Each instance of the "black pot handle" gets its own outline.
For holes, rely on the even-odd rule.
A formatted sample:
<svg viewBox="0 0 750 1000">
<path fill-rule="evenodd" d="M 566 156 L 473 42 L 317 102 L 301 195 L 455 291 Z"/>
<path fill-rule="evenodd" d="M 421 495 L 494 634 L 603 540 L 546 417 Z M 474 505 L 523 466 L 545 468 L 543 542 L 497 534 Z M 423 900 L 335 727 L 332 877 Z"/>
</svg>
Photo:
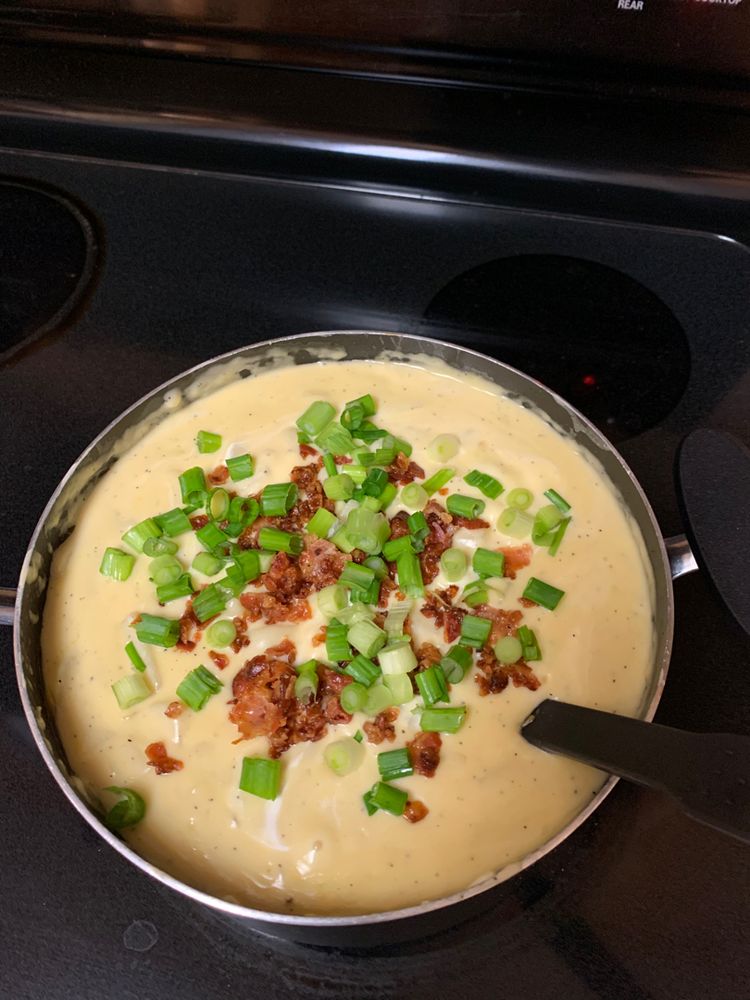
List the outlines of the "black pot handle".
<svg viewBox="0 0 750 1000">
<path fill-rule="evenodd" d="M 12 626 L 13 624 L 15 607 L 16 593 L 15 589 L 5 588 L 0 588 L 0 626 L 5 625 Z"/>
</svg>

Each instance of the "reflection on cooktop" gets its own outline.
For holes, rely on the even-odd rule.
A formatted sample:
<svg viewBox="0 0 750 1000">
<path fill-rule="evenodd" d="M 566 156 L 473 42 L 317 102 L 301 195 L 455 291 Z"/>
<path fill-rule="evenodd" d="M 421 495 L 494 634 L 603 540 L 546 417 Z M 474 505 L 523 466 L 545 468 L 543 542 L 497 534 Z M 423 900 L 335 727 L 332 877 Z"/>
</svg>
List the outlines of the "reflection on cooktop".
<svg viewBox="0 0 750 1000">
<path fill-rule="evenodd" d="M 548 255 L 527 255 L 493 260 L 457 276 L 436 295 L 426 309 L 422 331 L 468 344 L 527 372 L 560 393 L 599 426 L 612 441 L 624 440 L 657 424 L 676 406 L 686 387 L 690 369 L 690 354 L 686 334 L 670 311 L 657 296 L 635 280 L 611 268 L 581 259 Z"/>
</svg>

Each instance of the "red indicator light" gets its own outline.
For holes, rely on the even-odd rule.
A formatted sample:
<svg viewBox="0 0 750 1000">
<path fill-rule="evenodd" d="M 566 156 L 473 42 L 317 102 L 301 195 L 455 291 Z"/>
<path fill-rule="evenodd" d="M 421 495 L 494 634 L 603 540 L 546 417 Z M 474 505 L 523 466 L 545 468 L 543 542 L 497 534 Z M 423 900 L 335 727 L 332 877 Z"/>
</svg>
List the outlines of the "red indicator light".
<svg viewBox="0 0 750 1000">
<path fill-rule="evenodd" d="M 582 381 L 584 385 L 588 387 L 592 387 L 597 384 L 597 380 L 595 376 L 591 374 L 583 375 Z"/>
</svg>

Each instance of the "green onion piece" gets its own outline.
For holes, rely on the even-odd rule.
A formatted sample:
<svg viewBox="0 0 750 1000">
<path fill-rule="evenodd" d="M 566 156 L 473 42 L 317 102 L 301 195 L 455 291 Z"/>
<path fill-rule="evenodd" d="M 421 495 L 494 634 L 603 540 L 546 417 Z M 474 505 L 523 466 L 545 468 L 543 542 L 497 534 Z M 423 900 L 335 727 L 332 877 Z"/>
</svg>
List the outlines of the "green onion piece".
<svg viewBox="0 0 750 1000">
<path fill-rule="evenodd" d="M 310 435 L 302 431 L 297 431 L 297 438 L 298 444 L 310 444 L 312 439 Z"/>
<path fill-rule="evenodd" d="M 335 617 L 339 611 L 346 607 L 348 598 L 345 588 L 339 584 L 332 584 L 320 590 L 317 595 L 317 599 L 318 607 L 322 614 L 327 618 Z"/>
<path fill-rule="evenodd" d="M 532 529 L 534 521 L 532 517 L 520 509 L 513 507 L 508 507 L 501 514 L 497 522 L 497 527 L 499 531 L 516 539 L 521 539 L 527 536 Z"/>
<path fill-rule="evenodd" d="M 275 552 L 263 550 L 258 550 L 258 555 L 261 573 L 267 573 L 275 556 Z"/>
<path fill-rule="evenodd" d="M 331 531 L 338 522 L 334 514 L 321 506 L 315 513 L 306 526 L 306 531 L 311 534 L 323 539 L 327 538 Z"/>
<path fill-rule="evenodd" d="M 395 561 L 405 554 L 414 554 L 414 548 L 413 541 L 410 535 L 403 535 L 397 538 L 389 540 L 384 544 L 382 549 L 384 558 L 390 562 Z"/>
<path fill-rule="evenodd" d="M 128 579 L 131 573 L 135 561 L 135 557 L 117 548 L 107 547 L 100 564 L 99 571 L 101 574 L 114 580 L 122 582 Z"/>
<path fill-rule="evenodd" d="M 153 559 L 149 565 L 149 579 L 157 586 L 176 582 L 182 576 L 184 571 L 180 562 L 174 556 L 166 555 Z"/>
<path fill-rule="evenodd" d="M 416 554 L 407 552 L 397 558 L 397 574 L 400 589 L 409 597 L 420 597 L 424 595 L 424 587 L 420 563 Z"/>
<path fill-rule="evenodd" d="M 346 553 L 350 553 L 357 547 L 353 541 L 350 538 L 345 527 L 341 527 L 331 536 L 330 540 L 342 551 Z"/>
<path fill-rule="evenodd" d="M 345 624 L 349 627 L 359 621 L 365 620 L 372 621 L 376 615 L 376 610 L 373 606 L 357 600 L 356 602 L 344 608 L 337 613 L 337 617 L 340 623 Z M 356 590 L 358 594 L 367 592 Z"/>
<path fill-rule="evenodd" d="M 421 510 L 426 504 L 428 499 L 428 495 L 424 487 L 416 483 L 411 483 L 404 487 L 401 492 L 401 500 L 404 505 L 412 509 L 417 509 Z"/>
<path fill-rule="evenodd" d="M 377 604 L 379 600 L 381 585 L 379 580 L 375 579 L 369 587 L 365 589 L 356 587 L 350 589 L 350 597 L 353 602 L 357 602 L 363 605 L 372 606 Z M 369 614 L 370 618 L 374 617 L 374 614 Z M 375 609 L 370 607 L 371 611 Z"/>
<path fill-rule="evenodd" d="M 420 542 L 424 540 L 430 533 L 430 528 L 422 511 L 418 511 L 410 514 L 407 520 L 410 535 L 415 541 Z"/>
<path fill-rule="evenodd" d="M 296 678 L 294 690 L 295 697 L 303 704 L 307 704 L 316 697 L 319 680 L 317 672 L 309 671 L 301 674 Z"/>
<path fill-rule="evenodd" d="M 135 669 L 140 672 L 144 672 L 146 669 L 146 664 L 140 655 L 132 640 L 125 645 L 125 652 Z"/>
<path fill-rule="evenodd" d="M 178 550 L 178 544 L 170 539 L 161 537 L 158 538 L 152 537 L 146 539 L 143 546 L 143 553 L 149 557 L 155 557 L 163 555 L 174 555 Z"/>
<path fill-rule="evenodd" d="M 540 648 L 534 631 L 526 626 L 520 626 L 517 631 L 517 636 L 522 646 L 522 653 L 524 661 L 537 661 L 542 659 Z"/>
<path fill-rule="evenodd" d="M 315 438 L 315 442 L 322 450 L 330 452 L 335 455 L 348 456 L 354 449 L 354 443 L 351 434 L 337 421 L 331 420 Z"/>
<path fill-rule="evenodd" d="M 197 538 L 206 550 L 212 551 L 224 543 L 228 542 L 228 536 L 214 522 L 209 522 L 195 532 Z"/>
<path fill-rule="evenodd" d="M 391 781 L 411 776 L 414 772 L 409 751 L 407 747 L 381 752 L 377 756 L 378 770 L 383 781 Z"/>
<path fill-rule="evenodd" d="M 146 518 L 146 519 L 134 525 L 122 535 L 122 541 L 129 545 L 138 553 L 143 552 L 145 543 L 150 539 L 158 539 L 162 533 L 161 529 L 153 518 Z"/>
<path fill-rule="evenodd" d="M 494 647 L 494 652 L 496 657 L 501 663 L 510 664 L 516 663 L 522 658 L 523 652 L 523 647 L 520 640 L 511 636 L 505 636 L 498 640 Z"/>
<path fill-rule="evenodd" d="M 373 443 L 388 436 L 387 430 L 376 427 L 371 421 L 364 421 L 359 427 L 352 431 L 352 436 L 357 439 L 369 444 Z"/>
<path fill-rule="evenodd" d="M 380 468 L 370 469 L 362 485 L 364 495 L 372 497 L 379 498 L 389 481 L 387 472 Z"/>
<path fill-rule="evenodd" d="M 243 760 L 239 788 L 245 792 L 269 800 L 275 800 L 278 794 L 281 780 L 281 761 L 277 759 L 271 759 L 259 757 L 245 757 Z"/>
<path fill-rule="evenodd" d="M 359 464 L 351 463 L 345 466 L 346 474 L 352 479 L 356 486 L 361 486 L 364 482 L 368 474 L 368 469 Z"/>
<path fill-rule="evenodd" d="M 447 681 L 453 685 L 461 682 L 471 667 L 472 663 L 472 655 L 470 651 L 467 647 L 460 645 L 455 645 L 447 652 L 440 662 L 440 666 Z"/>
<path fill-rule="evenodd" d="M 362 465 L 379 465 L 386 466 L 391 464 L 395 459 L 397 453 L 395 447 L 386 447 L 382 446 L 375 449 L 369 462 L 363 458 Z"/>
<path fill-rule="evenodd" d="M 178 619 L 168 619 L 143 613 L 140 617 L 140 620 L 136 622 L 135 627 L 136 635 L 139 641 L 146 644 L 157 645 L 167 649 L 176 645 L 180 635 L 180 623 Z"/>
<path fill-rule="evenodd" d="M 548 498 L 552 504 L 554 504 L 563 515 L 568 513 L 571 509 L 571 505 L 558 493 L 554 489 L 545 490 L 544 496 Z"/>
<path fill-rule="evenodd" d="M 447 497 L 446 503 L 446 507 L 449 512 L 454 515 L 471 519 L 479 517 L 484 510 L 485 506 L 485 502 L 476 498 L 473 498 L 458 494 L 452 494 Z"/>
<path fill-rule="evenodd" d="M 346 428 L 352 431 L 356 431 L 361 425 L 366 417 L 374 415 L 376 411 L 375 401 L 369 393 L 347 403 L 341 418 L 342 425 Z"/>
<path fill-rule="evenodd" d="M 227 567 L 225 576 L 215 582 L 218 591 L 227 602 L 234 598 L 239 596 L 245 588 L 246 583 L 243 572 L 236 564 L 232 563 Z"/>
<path fill-rule="evenodd" d="M 333 662 L 338 662 L 352 659 L 352 651 L 347 640 L 347 626 L 343 624 L 336 619 L 332 619 L 328 624 L 326 628 L 326 655 L 329 660 Z"/>
<path fill-rule="evenodd" d="M 362 743 L 364 738 L 363 734 L 361 730 L 357 730 L 353 737 L 354 740 L 359 743 Z"/>
<path fill-rule="evenodd" d="M 176 690 L 177 696 L 194 711 L 200 711 L 212 696 L 222 689 L 223 683 L 208 670 L 201 665 L 188 673 L 178 686 Z"/>
<path fill-rule="evenodd" d="M 193 600 L 192 608 L 195 615 L 201 623 L 206 621 L 225 610 L 227 602 L 227 596 L 220 590 L 218 585 L 215 583 L 209 585 L 199 592 Z"/>
<path fill-rule="evenodd" d="M 468 559 L 465 553 L 461 550 L 457 548 L 449 548 L 443 552 L 440 558 L 440 566 L 441 570 L 449 582 L 454 582 L 462 578 L 466 573 L 468 566 Z"/>
<path fill-rule="evenodd" d="M 505 563 L 505 557 L 503 553 L 478 547 L 475 551 L 472 562 L 472 568 L 480 577 L 501 577 L 504 575 Z"/>
<path fill-rule="evenodd" d="M 347 737 L 329 744 L 325 749 L 323 755 L 326 764 L 335 775 L 342 777 L 351 773 L 359 767 L 365 758 L 365 749 L 356 738 Z"/>
<path fill-rule="evenodd" d="M 345 501 L 351 499 L 353 495 L 355 487 L 354 482 L 347 473 L 339 473 L 329 476 L 323 483 L 323 487 L 325 494 L 329 499 Z"/>
<path fill-rule="evenodd" d="M 440 701 L 450 701 L 446 678 L 440 666 L 434 665 L 425 670 L 420 672 L 415 675 L 417 686 L 423 698 L 425 706 L 429 707 Z"/>
<path fill-rule="evenodd" d="M 403 674 L 393 674 L 383 677 L 383 683 L 391 694 L 391 703 L 394 705 L 401 705 L 413 700 L 414 696 L 411 679 L 409 675 L 405 673 Z"/>
<path fill-rule="evenodd" d="M 233 552 L 234 565 L 236 566 L 241 574 L 242 582 L 246 583 L 255 580 L 260 574 L 260 561 L 258 551 L 253 549 L 243 550 L 235 548 Z M 229 575 L 229 567 L 227 572 Z"/>
<path fill-rule="evenodd" d="M 459 731 L 465 719 L 466 711 L 466 706 L 439 708 L 430 707 L 423 710 L 420 717 L 420 728 L 426 732 L 437 732 L 453 734 Z"/>
<path fill-rule="evenodd" d="M 173 537 L 180 535 L 188 531 L 192 530 L 192 526 L 185 512 L 180 508 L 175 508 L 162 514 L 156 515 L 154 519 L 166 536 Z"/>
<path fill-rule="evenodd" d="M 261 514 L 266 517 L 283 516 L 289 512 L 296 502 L 298 494 L 297 486 L 292 482 L 267 485 L 262 491 L 260 500 Z"/>
<path fill-rule="evenodd" d="M 251 497 L 245 497 L 238 496 L 231 498 L 227 518 L 231 522 L 237 522 L 243 527 L 247 527 L 253 524 L 260 512 L 260 506 L 257 500 Z"/>
<path fill-rule="evenodd" d="M 347 641 L 365 657 L 371 657 L 377 654 L 385 644 L 387 640 L 386 633 L 370 621 L 358 621 L 347 631 Z"/>
<path fill-rule="evenodd" d="M 566 531 L 570 522 L 571 518 L 564 518 L 559 524 L 549 545 L 549 552 L 550 556 L 555 556 L 557 553 Z"/>
<path fill-rule="evenodd" d="M 248 454 L 244 454 L 226 460 L 226 464 L 231 480 L 235 482 L 243 480 L 252 476 L 254 472 L 254 462 L 252 457 Z"/>
<path fill-rule="evenodd" d="M 371 569 L 374 574 L 376 579 L 381 580 L 385 578 L 388 574 L 388 570 L 386 562 L 379 556 L 371 556 L 364 560 L 363 565 Z"/>
<path fill-rule="evenodd" d="M 179 477 L 179 482 L 181 493 L 182 501 L 187 504 L 191 503 L 191 498 L 198 494 L 204 494 L 207 490 L 205 475 L 202 468 L 196 466 L 183 472 Z"/>
<path fill-rule="evenodd" d="M 381 511 L 387 508 L 392 503 L 396 496 L 397 492 L 397 486 L 393 483 L 387 483 L 378 499 L 378 506 Z"/>
<path fill-rule="evenodd" d="M 454 477 L 456 470 L 452 468 L 444 468 L 437 471 L 421 485 L 429 497 L 442 488 Z"/>
<path fill-rule="evenodd" d="M 394 455 L 398 453 L 402 453 L 407 457 L 411 457 L 413 450 L 412 445 L 406 441 L 391 434 L 387 434 L 385 438 L 380 441 L 380 446 L 393 451 Z"/>
<path fill-rule="evenodd" d="M 196 442 L 199 453 L 214 453 L 221 447 L 222 441 L 221 435 L 207 431 L 199 430 L 196 436 Z"/>
<path fill-rule="evenodd" d="M 237 631 L 233 622 L 228 619 L 220 619 L 210 625 L 205 634 L 206 641 L 209 646 L 216 648 L 220 648 L 230 646 L 237 636 Z"/>
<path fill-rule="evenodd" d="M 516 508 L 520 510 L 527 510 L 533 501 L 533 494 L 529 490 L 522 488 L 514 488 L 507 496 L 506 501 L 509 507 Z"/>
<path fill-rule="evenodd" d="M 375 716 L 394 704 L 393 697 L 388 687 L 383 683 L 375 683 L 369 688 L 366 700 L 363 709 L 364 713 L 370 716 Z"/>
<path fill-rule="evenodd" d="M 396 788 L 381 781 L 374 785 L 366 795 L 366 806 L 374 811 L 380 809 L 396 816 L 403 815 L 408 798 L 407 792 Z"/>
<path fill-rule="evenodd" d="M 335 415 L 335 409 L 330 403 L 323 401 L 317 401 L 312 403 L 296 421 L 296 426 L 303 432 L 313 437 L 320 433 L 327 424 L 332 420 Z"/>
<path fill-rule="evenodd" d="M 460 641 L 463 645 L 467 645 L 476 648 L 481 648 L 489 637 L 491 631 L 492 623 L 489 619 L 476 616 L 464 615 L 461 626 Z"/>
<path fill-rule="evenodd" d="M 201 551 L 194 558 L 192 564 L 192 568 L 206 576 L 214 576 L 220 572 L 223 566 L 223 560 L 205 551 Z"/>
<path fill-rule="evenodd" d="M 230 507 L 231 499 L 227 490 L 221 487 L 217 487 L 210 491 L 206 505 L 206 511 L 213 520 L 220 521 L 227 519 Z"/>
<path fill-rule="evenodd" d="M 323 460 L 323 465 L 328 476 L 334 476 L 337 472 L 337 467 L 335 461 L 334 456 L 329 453 L 326 453 L 322 456 Z"/>
<path fill-rule="evenodd" d="M 461 599 L 466 605 L 472 608 L 477 607 L 478 605 L 487 603 L 488 599 L 488 590 L 484 580 L 476 580 L 468 584 L 464 589 Z"/>
<path fill-rule="evenodd" d="M 364 588 L 369 587 L 375 578 L 375 574 L 373 570 L 363 565 L 351 561 L 347 562 L 339 578 L 339 583 L 345 586 L 350 586 Z"/>
<path fill-rule="evenodd" d="M 360 549 L 369 555 L 378 554 L 389 537 L 390 527 L 387 518 L 381 513 L 376 513 L 365 508 L 359 507 L 351 511 L 347 517 L 344 531 L 352 546 Z"/>
<path fill-rule="evenodd" d="M 262 527 L 259 532 L 258 540 L 261 547 L 276 552 L 282 551 L 288 554 L 299 555 L 302 551 L 304 547 L 304 542 L 300 535 L 289 533 L 273 527 Z"/>
<path fill-rule="evenodd" d="M 352 714 L 363 709 L 367 699 L 367 687 L 357 682 L 353 682 L 342 689 L 339 699 L 342 709 L 346 712 Z"/>
<path fill-rule="evenodd" d="M 382 674 L 380 667 L 371 660 L 359 653 L 345 668 L 344 672 L 354 678 L 355 681 L 368 688 L 380 678 Z"/>
<path fill-rule="evenodd" d="M 494 500 L 503 493 L 504 488 L 500 482 L 494 477 L 475 469 L 473 470 L 464 477 L 464 482 L 468 485 L 479 489 L 482 494 L 488 498 Z"/>
<path fill-rule="evenodd" d="M 189 574 L 183 573 L 176 581 L 167 583 L 157 586 L 156 590 L 157 598 L 160 604 L 165 604 L 177 599 L 190 596 L 194 591 L 193 583 Z"/>
<path fill-rule="evenodd" d="M 299 674 L 305 674 L 305 673 L 317 675 L 318 661 L 314 658 L 295 665 L 294 669 Z"/>
<path fill-rule="evenodd" d="M 528 582 L 523 592 L 523 597 L 528 600 L 549 610 L 553 610 L 557 607 L 565 592 L 532 576 Z"/>
<path fill-rule="evenodd" d="M 404 634 L 404 625 L 412 609 L 412 602 L 394 604 L 389 610 L 384 623 L 384 628 L 391 642 Z"/>
<path fill-rule="evenodd" d="M 111 830 L 118 830 L 134 826 L 143 819 L 146 809 L 144 800 L 139 794 L 130 788 L 117 786 L 108 786 L 103 790 L 123 797 L 109 810 L 105 818 L 105 823 Z"/>
<path fill-rule="evenodd" d="M 381 649 L 378 658 L 383 675 L 405 674 L 414 670 L 417 666 L 417 660 L 409 641 L 391 644 Z"/>
<path fill-rule="evenodd" d="M 532 531 L 532 541 L 536 544 L 549 544 L 552 539 L 551 533 L 561 521 L 562 516 L 556 506 L 551 504 L 541 507 L 535 516 Z"/>
<path fill-rule="evenodd" d="M 152 694 L 152 690 L 147 681 L 141 673 L 127 674 L 112 685 L 112 690 L 121 709 L 126 710 L 143 701 Z"/>
<path fill-rule="evenodd" d="M 444 463 L 455 457 L 460 448 L 460 439 L 456 436 L 452 434 L 439 434 L 430 443 L 427 448 L 428 455 L 432 460 L 440 463 Z"/>
</svg>

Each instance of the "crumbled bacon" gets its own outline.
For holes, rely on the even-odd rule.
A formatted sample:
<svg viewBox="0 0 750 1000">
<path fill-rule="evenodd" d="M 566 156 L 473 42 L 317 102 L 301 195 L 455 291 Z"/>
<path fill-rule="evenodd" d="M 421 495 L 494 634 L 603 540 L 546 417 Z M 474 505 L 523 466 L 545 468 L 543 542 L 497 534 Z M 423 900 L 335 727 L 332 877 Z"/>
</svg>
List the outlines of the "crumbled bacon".
<svg viewBox="0 0 750 1000">
<path fill-rule="evenodd" d="M 316 591 L 332 584 L 336 583 L 347 562 L 347 556 L 339 551 L 332 542 L 308 534 L 304 536 L 304 549 L 299 558 L 299 569 L 302 579 Z"/>
<path fill-rule="evenodd" d="M 211 659 L 217 667 L 218 669 L 223 670 L 229 665 L 229 657 L 226 655 L 213 650 L 210 650 L 208 654 Z"/>
<path fill-rule="evenodd" d="M 313 636 L 311 642 L 313 646 L 320 646 L 326 642 L 326 627 L 322 626 L 320 630 Z"/>
<path fill-rule="evenodd" d="M 164 713 L 168 718 L 175 719 L 182 715 L 184 708 L 183 704 L 179 701 L 172 701 L 167 707 Z"/>
<path fill-rule="evenodd" d="M 536 607 L 536 602 L 533 601 L 525 597 L 520 597 L 518 600 L 521 605 L 527 608 Z"/>
<path fill-rule="evenodd" d="M 452 603 L 458 592 L 458 587 L 451 585 L 450 587 L 436 591 L 427 591 L 425 601 L 420 612 L 426 617 L 434 620 L 437 627 L 443 627 L 445 642 L 454 642 L 460 634 L 463 617 L 468 613 L 465 609 L 453 607 Z"/>
<path fill-rule="evenodd" d="M 419 800 L 407 800 L 403 815 L 411 823 L 417 823 L 426 817 L 429 811 L 427 807 Z"/>
<path fill-rule="evenodd" d="M 200 632 L 195 630 L 201 628 L 201 624 L 193 612 L 192 603 L 192 599 L 188 599 L 182 616 L 179 621 L 180 629 L 180 635 L 175 647 L 182 651 L 192 651 L 195 647 L 200 636 Z"/>
<path fill-rule="evenodd" d="M 229 471 L 226 465 L 220 465 L 208 473 L 206 477 L 210 485 L 220 485 L 226 482 L 229 477 Z"/>
<path fill-rule="evenodd" d="M 533 551 L 531 545 L 527 544 L 519 546 L 514 546 L 502 547 L 499 551 L 505 556 L 505 562 L 504 575 L 511 579 L 515 579 L 517 571 L 530 563 Z"/>
<path fill-rule="evenodd" d="M 404 536 L 410 534 L 408 523 L 408 514 L 404 511 L 399 511 L 390 521 L 390 541 Z"/>
<path fill-rule="evenodd" d="M 160 741 L 148 745 L 145 750 L 148 766 L 153 766 L 157 775 L 170 773 L 181 770 L 184 766 L 182 761 L 169 756 L 164 743 Z"/>
<path fill-rule="evenodd" d="M 425 642 L 420 645 L 416 650 L 417 666 L 417 671 L 421 672 L 439 663 L 442 658 L 442 655 L 439 649 L 431 643 Z"/>
<path fill-rule="evenodd" d="M 345 455 L 334 455 L 334 461 L 336 465 L 340 465 L 353 464 L 353 459 Z"/>
<path fill-rule="evenodd" d="M 320 684 L 320 689 L 318 694 L 324 716 L 332 724 L 346 723 L 351 721 L 352 715 L 344 711 L 340 703 L 340 694 L 344 687 L 353 682 L 353 678 L 348 675 L 339 673 L 322 665 L 319 670 Z"/>
<path fill-rule="evenodd" d="M 198 514 L 200 515 L 195 515 L 189 518 L 190 523 L 193 530 L 197 531 L 206 526 L 209 522 L 208 516 L 204 514 Z"/>
<path fill-rule="evenodd" d="M 508 611 L 485 604 L 480 604 L 474 610 L 475 615 L 492 620 L 491 634 L 486 644 L 490 648 L 501 638 L 515 635 L 523 616 L 522 611 Z"/>
<path fill-rule="evenodd" d="M 388 606 L 390 596 L 393 591 L 397 589 L 397 585 L 388 577 L 385 577 L 381 582 L 380 587 L 378 605 L 379 608 L 384 609 Z"/>
<path fill-rule="evenodd" d="M 470 530 L 478 530 L 490 527 L 488 522 L 480 518 L 468 518 L 458 515 L 453 515 L 453 522 L 456 529 L 462 528 Z"/>
<path fill-rule="evenodd" d="M 364 723 L 363 728 L 369 742 L 377 745 L 381 743 L 385 740 L 392 742 L 395 738 L 395 728 L 393 724 L 398 716 L 400 710 L 394 707 L 390 707 L 381 712 L 372 720 Z"/>
<path fill-rule="evenodd" d="M 525 687 L 532 691 L 537 689 L 541 683 L 531 667 L 523 661 L 509 665 L 500 664 L 491 649 L 482 649 L 476 662 L 480 672 L 475 674 L 475 678 L 480 690 L 480 695 L 484 696 L 501 692 L 506 688 L 511 680 L 515 687 Z"/>
<path fill-rule="evenodd" d="M 402 485 L 406 485 L 418 478 L 425 478 L 424 470 L 418 465 L 412 461 L 402 452 L 398 452 L 393 462 L 385 468 L 390 482 Z"/>
<path fill-rule="evenodd" d="M 285 552 L 278 552 L 274 557 L 267 572 L 261 577 L 261 581 L 269 593 L 273 595 L 281 601 L 287 603 L 300 594 L 302 590 L 307 591 L 308 588 L 303 587 L 303 579 L 300 567 Z"/>
<path fill-rule="evenodd" d="M 285 659 L 289 662 L 292 662 L 296 656 L 296 645 L 286 637 L 277 644 L 266 649 L 265 655 L 272 658 Z"/>
<path fill-rule="evenodd" d="M 237 540 L 238 547 L 243 549 L 259 548 L 258 538 L 260 530 L 264 527 L 274 526 L 278 519 L 262 516 L 255 519 L 255 521 L 247 527 L 243 529 Z"/>
<path fill-rule="evenodd" d="M 237 635 L 231 644 L 231 648 L 235 653 L 239 653 L 241 649 L 250 644 L 250 638 L 246 635 L 248 626 L 246 618 L 237 615 L 233 620 Z"/>
<path fill-rule="evenodd" d="M 267 625 L 282 622 L 295 622 L 309 619 L 312 615 L 312 610 L 308 601 L 304 598 L 296 598 L 287 604 L 273 595 L 262 591 L 245 592 L 240 597 L 240 601 L 248 613 L 247 617 L 252 623 L 263 619 Z"/>
<path fill-rule="evenodd" d="M 318 450 L 306 443 L 299 443 L 299 453 L 302 458 L 306 458 L 316 456 L 319 454 Z"/>
<path fill-rule="evenodd" d="M 440 734 L 432 732 L 419 732 L 407 745 L 414 770 L 418 774 L 428 777 L 433 777 L 440 761 L 440 753 L 442 742 Z"/>
<path fill-rule="evenodd" d="M 423 511 L 430 530 L 424 541 L 424 549 L 420 555 L 420 561 L 424 583 L 430 583 L 438 575 L 440 557 L 444 551 L 450 547 L 455 529 L 452 516 L 439 504 L 431 499 Z"/>
<path fill-rule="evenodd" d="M 291 471 L 290 476 L 290 480 L 297 485 L 299 491 L 305 494 L 314 489 L 314 485 L 318 480 L 318 474 L 322 466 L 322 459 L 319 459 L 314 462 L 294 467 Z"/>
</svg>

